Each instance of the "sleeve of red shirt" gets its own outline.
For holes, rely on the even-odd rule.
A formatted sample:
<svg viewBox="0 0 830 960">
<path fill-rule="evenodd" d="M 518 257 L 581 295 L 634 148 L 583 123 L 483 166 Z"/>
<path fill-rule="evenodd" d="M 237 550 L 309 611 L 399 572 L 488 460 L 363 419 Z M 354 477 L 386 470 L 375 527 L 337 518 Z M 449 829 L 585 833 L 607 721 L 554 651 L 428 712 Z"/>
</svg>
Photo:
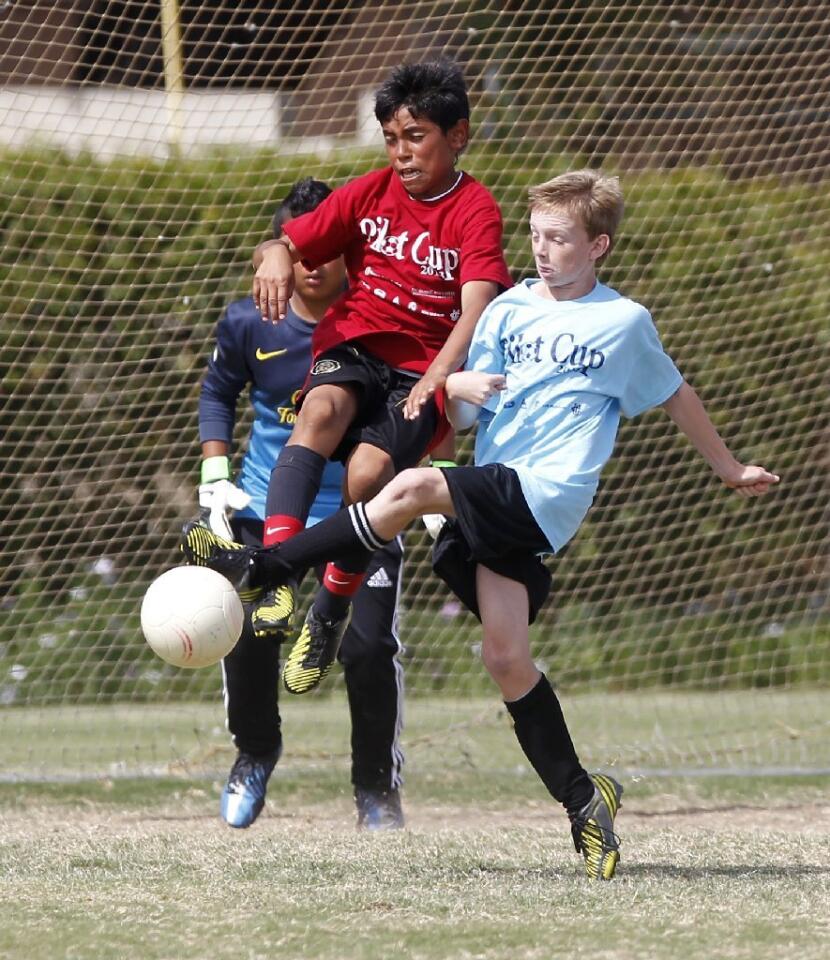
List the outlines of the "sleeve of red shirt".
<svg viewBox="0 0 830 960">
<path fill-rule="evenodd" d="M 336 258 L 344 253 L 347 247 L 357 234 L 358 228 L 354 212 L 354 189 L 351 182 L 335 190 L 313 210 L 289 221 L 282 228 L 301 254 L 303 263 L 311 269 Z"/>
<path fill-rule="evenodd" d="M 463 229 L 460 256 L 460 284 L 478 280 L 496 282 L 502 289 L 509 289 L 513 284 L 504 257 L 502 241 L 503 228 L 501 215 L 496 203 L 489 194 L 485 194 L 482 202 L 477 204 L 465 223 Z"/>
</svg>

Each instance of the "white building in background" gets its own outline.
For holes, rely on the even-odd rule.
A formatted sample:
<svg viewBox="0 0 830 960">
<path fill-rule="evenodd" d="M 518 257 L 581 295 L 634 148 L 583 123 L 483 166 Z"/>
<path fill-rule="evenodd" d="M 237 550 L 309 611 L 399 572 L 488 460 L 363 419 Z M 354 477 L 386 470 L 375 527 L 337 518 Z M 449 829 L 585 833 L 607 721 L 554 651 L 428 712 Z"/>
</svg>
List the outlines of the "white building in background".
<svg viewBox="0 0 830 960">
<path fill-rule="evenodd" d="M 0 89 L 0 144 L 15 148 L 36 144 L 65 149 L 72 153 L 87 151 L 101 158 L 123 155 L 144 155 L 161 158 L 168 156 L 172 119 L 167 96 L 163 90 L 107 86 L 61 87 L 43 86 L 23 86 Z M 274 91 L 214 90 L 186 91 L 179 111 L 180 125 L 176 133 L 183 152 L 190 153 L 206 147 L 225 145 L 260 147 L 279 144 L 280 138 L 280 94 Z"/>
<path fill-rule="evenodd" d="M 392 26 L 389 20 L 401 4 L 374 0 L 356 6 L 348 0 L 330 0 L 312 21 L 300 6 L 292 14 L 278 13 L 264 0 L 238 0 L 232 5 L 216 0 L 186 7 L 180 3 L 183 65 L 176 84 L 170 84 L 162 42 L 161 3 L 155 0 L 138 8 L 117 0 L 32 0 L 28 3 L 0 5 L 0 149 L 42 144 L 76 153 L 87 151 L 100 158 L 140 154 L 164 159 L 172 152 L 188 154 L 216 147 L 265 148 L 317 153 L 376 140 L 378 135 L 372 107 L 372 91 L 391 66 L 403 60 L 452 53 L 440 31 L 422 35 L 420 18 L 408 13 Z"/>
<path fill-rule="evenodd" d="M 284 124 L 285 102 L 293 97 L 269 90 L 194 90 L 185 92 L 178 113 L 178 125 L 172 120 L 169 99 L 164 91 L 113 86 L 13 86 L 0 89 L 0 147 L 20 148 L 40 144 L 75 154 L 86 151 L 102 159 L 123 155 L 140 155 L 163 159 L 171 153 L 169 143 L 179 141 L 181 154 L 189 155 L 211 147 L 229 146 L 256 149 L 270 146 L 297 152 L 325 153 L 335 146 L 358 145 L 378 141 L 378 126 L 373 113 L 373 91 L 367 88 L 356 98 L 353 135 L 289 137 Z M 177 127 L 176 136 L 171 136 L 172 127 Z"/>
</svg>

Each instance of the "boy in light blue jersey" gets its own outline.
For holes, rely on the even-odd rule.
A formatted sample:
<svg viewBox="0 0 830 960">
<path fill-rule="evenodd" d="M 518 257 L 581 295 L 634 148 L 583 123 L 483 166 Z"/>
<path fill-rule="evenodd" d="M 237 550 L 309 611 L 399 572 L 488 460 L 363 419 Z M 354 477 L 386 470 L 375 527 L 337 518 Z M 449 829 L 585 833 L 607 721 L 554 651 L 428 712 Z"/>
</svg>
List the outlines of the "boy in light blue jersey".
<svg viewBox="0 0 830 960">
<path fill-rule="evenodd" d="M 367 504 L 355 504 L 274 550 L 254 551 L 215 541 L 209 549 L 186 531 L 183 547 L 189 561 L 212 566 L 233 578 L 270 583 L 355 542 L 376 548 L 390 540 L 414 518 L 429 512 L 450 516 L 435 545 L 434 568 L 483 624 L 482 660 L 501 690 L 521 747 L 552 796 L 566 807 L 577 852 L 583 853 L 590 878 L 611 879 L 619 858 L 619 843 L 613 827 L 623 788 L 609 776 L 587 773 L 578 760 L 557 696 L 532 659 L 528 628 L 549 593 L 550 576 L 538 555 L 557 551 L 574 536 L 595 495 L 601 470 L 611 454 L 621 415 L 633 416 L 660 404 L 728 487 L 747 498 L 764 494 L 779 478 L 762 467 L 737 462 L 716 431 L 696 394 L 664 351 L 647 309 L 596 281 L 596 268 L 610 251 L 624 207 L 618 181 L 591 170 L 565 174 L 531 190 L 530 232 L 539 277 L 514 287 L 491 302 L 477 324 L 465 370 L 451 375 L 446 383 L 447 413 L 456 430 L 478 424 L 474 467 L 404 470 Z"/>
<path fill-rule="evenodd" d="M 468 356 L 467 369 L 506 377 L 504 390 L 489 398 L 481 407 L 475 450 L 476 466 L 505 462 L 516 472 L 527 504 L 555 552 L 573 537 L 593 500 L 602 467 L 612 454 L 621 415 L 631 418 L 670 399 L 683 385 L 682 376 L 663 349 L 648 310 L 598 282 L 583 296 L 560 302 L 536 291 L 545 284 L 529 279 L 501 295 L 480 321 Z"/>
</svg>

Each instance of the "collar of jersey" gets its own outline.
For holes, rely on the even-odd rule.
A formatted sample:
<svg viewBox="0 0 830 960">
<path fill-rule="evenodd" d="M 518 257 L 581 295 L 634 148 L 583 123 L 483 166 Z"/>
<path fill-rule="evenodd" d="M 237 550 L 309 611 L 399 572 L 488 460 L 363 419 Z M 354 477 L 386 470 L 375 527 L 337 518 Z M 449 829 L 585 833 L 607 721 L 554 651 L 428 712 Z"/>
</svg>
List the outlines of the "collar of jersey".
<svg viewBox="0 0 830 960">
<path fill-rule="evenodd" d="M 406 191 L 405 186 L 403 189 L 409 199 L 417 202 L 430 203 L 434 203 L 443 199 L 453 192 L 459 185 L 463 176 L 463 171 L 459 171 L 456 181 L 445 191 L 436 197 L 426 198 L 421 199 L 421 198 L 414 197 Z"/>
<path fill-rule="evenodd" d="M 293 308 L 289 302 L 284 321 L 290 326 L 308 336 L 314 331 L 315 325 L 301 317 Z"/>
<path fill-rule="evenodd" d="M 594 302 L 600 293 L 607 289 L 599 280 L 596 280 L 594 287 L 587 293 L 581 297 L 570 300 L 560 301 L 549 301 L 549 303 L 562 307 L 568 304 L 579 305 Z M 540 277 L 530 277 L 522 281 L 520 285 L 525 289 L 527 295 L 531 297 L 535 300 L 542 299 L 532 292 L 532 287 L 543 282 Z"/>
</svg>

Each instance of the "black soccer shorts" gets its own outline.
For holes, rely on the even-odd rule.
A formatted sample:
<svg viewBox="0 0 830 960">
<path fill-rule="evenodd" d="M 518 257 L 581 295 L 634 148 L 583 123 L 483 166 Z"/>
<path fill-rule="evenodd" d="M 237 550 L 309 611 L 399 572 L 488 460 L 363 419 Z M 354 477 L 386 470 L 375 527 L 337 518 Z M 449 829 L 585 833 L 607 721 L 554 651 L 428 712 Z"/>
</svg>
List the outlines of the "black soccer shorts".
<svg viewBox="0 0 830 960">
<path fill-rule="evenodd" d="M 392 459 L 396 473 L 416 465 L 424 456 L 438 428 L 439 416 L 434 399 L 427 402 L 415 420 L 403 419 L 403 404 L 420 375 L 392 368 L 357 343 L 338 346 L 318 356 L 310 372 L 303 395 L 298 403 L 298 409 L 307 394 L 317 386 L 330 383 L 353 384 L 358 388 L 359 404 L 356 417 L 332 457 L 344 463 L 358 442 L 368 443 L 385 451 Z"/>
<path fill-rule="evenodd" d="M 456 516 L 442 528 L 433 549 L 433 568 L 471 612 L 480 620 L 477 595 L 475 569 L 480 564 L 500 575 L 526 585 L 529 599 L 529 623 L 533 623 L 550 590 L 552 576 L 537 554 L 551 551 L 551 546 L 529 509 L 515 471 L 501 464 L 441 468 L 448 486 Z"/>
</svg>

